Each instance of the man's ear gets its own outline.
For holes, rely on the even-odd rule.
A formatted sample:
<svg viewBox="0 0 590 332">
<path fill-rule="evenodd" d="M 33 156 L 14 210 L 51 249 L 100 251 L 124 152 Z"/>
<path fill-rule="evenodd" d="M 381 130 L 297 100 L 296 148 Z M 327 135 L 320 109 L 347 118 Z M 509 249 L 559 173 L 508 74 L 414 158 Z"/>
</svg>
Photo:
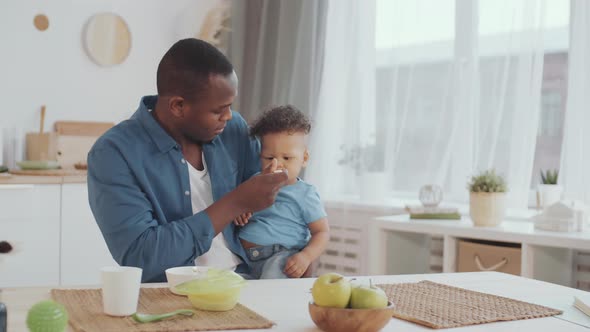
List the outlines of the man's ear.
<svg viewBox="0 0 590 332">
<path fill-rule="evenodd" d="M 303 163 L 302 167 L 306 167 L 309 159 L 309 152 L 307 148 L 304 152 L 303 161 Z"/>
<path fill-rule="evenodd" d="M 172 114 L 176 117 L 180 118 L 184 118 L 184 113 L 186 104 L 184 98 L 183 98 L 179 96 L 174 96 L 169 99 L 169 108 Z"/>
</svg>

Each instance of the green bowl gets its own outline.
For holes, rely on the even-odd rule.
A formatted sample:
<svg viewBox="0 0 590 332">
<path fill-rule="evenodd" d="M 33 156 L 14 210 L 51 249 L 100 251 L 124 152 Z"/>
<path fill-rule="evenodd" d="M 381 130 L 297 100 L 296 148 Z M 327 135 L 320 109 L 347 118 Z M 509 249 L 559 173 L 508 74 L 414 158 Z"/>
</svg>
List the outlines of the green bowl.
<svg viewBox="0 0 590 332">
<path fill-rule="evenodd" d="M 17 162 L 17 164 L 21 169 L 26 170 L 44 170 L 59 169 L 60 167 L 58 162 L 53 160 L 45 161 L 23 160 L 25 161 Z"/>
</svg>

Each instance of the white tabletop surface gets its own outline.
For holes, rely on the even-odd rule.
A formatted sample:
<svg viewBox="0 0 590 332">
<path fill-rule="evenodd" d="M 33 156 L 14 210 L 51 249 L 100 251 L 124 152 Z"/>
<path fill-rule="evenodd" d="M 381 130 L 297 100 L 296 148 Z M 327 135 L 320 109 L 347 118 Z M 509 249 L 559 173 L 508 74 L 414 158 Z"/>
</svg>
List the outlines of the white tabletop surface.
<svg viewBox="0 0 590 332">
<path fill-rule="evenodd" d="M 429 280 L 450 285 L 512 298 L 557 308 L 566 311 L 562 316 L 517 321 L 493 323 L 446 330 L 444 331 L 504 331 L 508 332 L 519 331 L 587 331 L 586 326 L 590 326 L 590 318 L 584 315 L 572 306 L 574 295 L 585 298 L 590 298 L 590 293 L 574 289 L 525 278 L 494 272 L 469 273 L 381 276 L 370 277 L 376 283 L 417 282 L 423 280 Z M 310 289 L 315 279 L 300 279 L 296 280 L 263 280 L 249 281 L 241 296 L 240 302 L 278 324 L 271 329 L 258 331 L 318 331 L 308 313 L 307 304 L 311 298 Z M 25 324 L 26 313 L 30 306 L 40 300 L 49 298 L 49 287 L 44 288 L 20 288 L 4 289 L 0 295 L 0 301 L 6 303 L 8 310 L 8 331 L 26 331 Z M 383 331 L 433 331 L 428 328 L 398 319 L 393 318 Z M 163 284 L 151 284 L 150 287 L 161 287 Z M 362 281 L 369 277 L 360 277 Z"/>
</svg>

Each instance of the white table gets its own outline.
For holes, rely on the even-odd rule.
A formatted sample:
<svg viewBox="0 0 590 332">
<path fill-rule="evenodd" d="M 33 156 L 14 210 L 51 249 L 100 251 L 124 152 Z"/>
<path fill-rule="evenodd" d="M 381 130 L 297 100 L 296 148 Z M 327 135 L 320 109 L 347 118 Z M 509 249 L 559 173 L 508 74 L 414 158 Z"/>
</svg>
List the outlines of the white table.
<svg viewBox="0 0 590 332">
<path fill-rule="evenodd" d="M 411 220 L 408 215 L 398 215 L 378 218 L 370 223 L 368 232 L 370 240 L 369 245 L 369 274 L 387 274 L 388 256 L 388 247 L 388 233 L 406 234 L 410 233 L 437 236 L 443 237 L 443 272 L 447 273 L 456 272 L 457 239 L 473 239 L 506 242 L 521 244 L 522 251 L 521 262 L 521 275 L 527 277 L 535 277 L 535 255 L 539 253 L 546 248 L 556 248 L 586 250 L 590 250 L 590 232 L 582 232 L 565 233 L 536 230 L 533 223 L 513 220 L 506 220 L 496 227 L 475 227 L 467 216 L 460 220 Z M 569 262 L 562 264 L 570 267 L 568 271 L 562 271 L 571 277 L 571 257 Z M 419 245 L 415 248 L 409 248 L 408 251 L 422 250 Z"/>
<path fill-rule="evenodd" d="M 446 330 L 444 331 L 504 331 L 508 332 L 519 331 L 573 331 L 587 331 L 588 329 L 579 324 L 590 326 L 590 319 L 571 306 L 574 296 L 590 296 L 586 292 L 530 279 L 492 272 L 473 273 L 385 276 L 370 277 L 376 283 L 416 282 L 422 280 L 427 280 L 540 304 L 564 310 L 565 314 L 559 317 L 551 317 L 527 320 L 493 323 Z M 250 281 L 241 296 L 240 302 L 277 323 L 272 331 L 318 331 L 308 314 L 307 303 L 312 299 L 309 291 L 315 279 L 299 279 L 297 280 L 268 280 Z M 6 303 L 8 308 L 8 331 L 25 331 L 25 319 L 28 308 L 39 300 L 49 298 L 49 288 L 16 288 L 4 290 L 0 296 L 0 301 Z M 383 331 L 434 331 L 425 327 L 393 318 Z M 161 287 L 161 284 L 152 284 L 151 287 Z M 576 324 L 565 319 L 577 321 Z M 362 281 L 368 277 L 361 277 Z"/>
</svg>

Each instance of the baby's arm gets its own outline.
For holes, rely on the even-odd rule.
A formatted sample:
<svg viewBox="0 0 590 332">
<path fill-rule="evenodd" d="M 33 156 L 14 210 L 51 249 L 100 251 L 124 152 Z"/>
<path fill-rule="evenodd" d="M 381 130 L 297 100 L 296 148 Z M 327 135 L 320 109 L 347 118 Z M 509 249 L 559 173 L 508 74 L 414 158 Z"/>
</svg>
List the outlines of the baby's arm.
<svg viewBox="0 0 590 332">
<path fill-rule="evenodd" d="M 311 237 L 310 241 L 304 249 L 298 253 L 290 257 L 287 261 L 285 265 L 284 273 L 293 278 L 300 278 L 305 272 L 311 263 L 319 257 L 324 251 L 327 245 L 329 238 L 329 227 L 327 218 L 322 218 L 310 223 L 309 226 Z"/>
</svg>

